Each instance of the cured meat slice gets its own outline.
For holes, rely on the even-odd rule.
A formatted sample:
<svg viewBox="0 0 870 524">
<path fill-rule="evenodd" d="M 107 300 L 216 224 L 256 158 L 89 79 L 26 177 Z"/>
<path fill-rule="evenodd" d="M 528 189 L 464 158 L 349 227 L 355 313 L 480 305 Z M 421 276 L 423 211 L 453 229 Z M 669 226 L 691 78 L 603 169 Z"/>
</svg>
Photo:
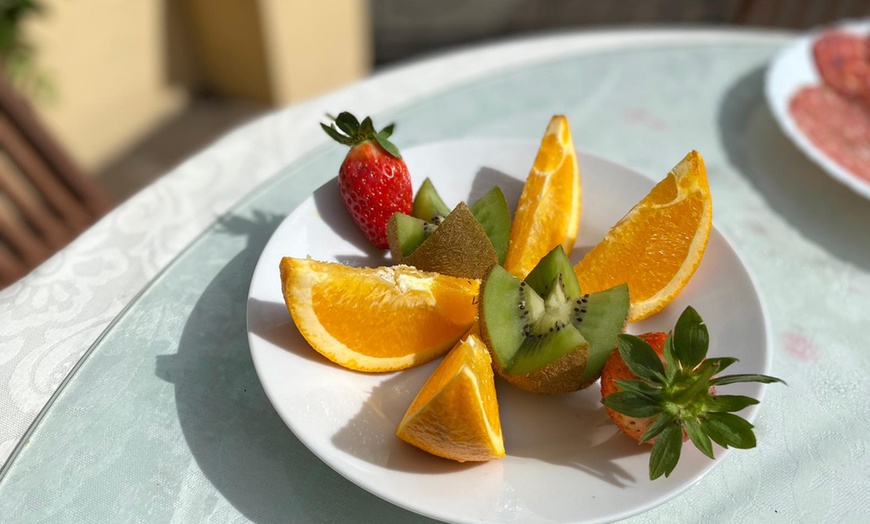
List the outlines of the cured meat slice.
<svg viewBox="0 0 870 524">
<path fill-rule="evenodd" d="M 859 100 L 847 97 L 829 87 L 823 86 L 805 87 L 798 91 L 790 101 L 789 110 L 798 126 L 813 144 L 833 160 L 860 179 L 870 182 L 870 107 Z"/>
<path fill-rule="evenodd" d="M 865 102 L 870 103 L 870 39 L 840 31 L 828 31 L 820 36 L 813 44 L 813 52 L 815 63 L 824 83 L 844 95 L 862 98 Z"/>
</svg>

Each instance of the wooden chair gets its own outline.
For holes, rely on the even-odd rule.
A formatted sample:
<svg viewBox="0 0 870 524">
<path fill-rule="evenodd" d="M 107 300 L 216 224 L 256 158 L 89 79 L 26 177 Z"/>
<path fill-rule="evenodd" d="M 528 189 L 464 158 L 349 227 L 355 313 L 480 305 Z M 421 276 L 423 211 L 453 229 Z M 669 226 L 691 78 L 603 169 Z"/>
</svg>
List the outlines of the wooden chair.
<svg viewBox="0 0 870 524">
<path fill-rule="evenodd" d="M 26 101 L 4 78 L 0 77 L 0 289 L 7 286 L 22 276 L 72 240 L 111 208 L 110 200 L 96 182 L 84 175 L 50 134 Z"/>
</svg>

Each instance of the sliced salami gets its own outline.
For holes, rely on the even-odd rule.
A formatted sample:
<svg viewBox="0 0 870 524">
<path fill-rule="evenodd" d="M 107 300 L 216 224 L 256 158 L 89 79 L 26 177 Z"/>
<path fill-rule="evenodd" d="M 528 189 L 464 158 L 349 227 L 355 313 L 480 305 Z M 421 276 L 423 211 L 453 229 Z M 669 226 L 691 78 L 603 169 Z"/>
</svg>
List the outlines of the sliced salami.
<svg viewBox="0 0 870 524">
<path fill-rule="evenodd" d="M 870 39 L 838 31 L 829 31 L 820 36 L 814 43 L 813 52 L 815 63 L 824 83 L 843 95 L 860 98 L 870 104 Z"/>
<path fill-rule="evenodd" d="M 859 178 L 870 182 L 870 108 L 860 100 L 848 97 L 827 86 L 804 87 L 791 99 L 789 110 L 798 126 L 814 145 L 836 162 Z"/>
</svg>

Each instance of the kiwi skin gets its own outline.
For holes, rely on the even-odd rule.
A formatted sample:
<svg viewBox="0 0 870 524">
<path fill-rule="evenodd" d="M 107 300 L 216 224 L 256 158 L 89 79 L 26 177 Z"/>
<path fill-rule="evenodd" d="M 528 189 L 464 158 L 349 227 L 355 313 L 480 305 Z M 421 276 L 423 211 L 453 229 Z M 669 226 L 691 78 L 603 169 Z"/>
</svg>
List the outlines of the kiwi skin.
<svg viewBox="0 0 870 524">
<path fill-rule="evenodd" d="M 412 252 L 406 256 L 401 256 L 401 252 L 393 254 L 399 263 L 413 266 L 424 271 L 430 271 L 457 277 L 480 279 L 484 277 L 492 266 L 498 264 L 498 256 L 483 228 L 464 202 L 460 202 L 441 224 Z"/>
<path fill-rule="evenodd" d="M 546 366 L 530 373 L 518 375 L 512 375 L 505 372 L 502 368 L 497 358 L 492 358 L 494 372 L 511 384 L 524 390 L 535 393 L 553 395 L 573 392 L 588 387 L 597 380 L 597 376 L 590 380 L 583 381 L 587 359 L 588 344 L 583 344 Z M 486 333 L 485 327 L 481 332 Z"/>
</svg>

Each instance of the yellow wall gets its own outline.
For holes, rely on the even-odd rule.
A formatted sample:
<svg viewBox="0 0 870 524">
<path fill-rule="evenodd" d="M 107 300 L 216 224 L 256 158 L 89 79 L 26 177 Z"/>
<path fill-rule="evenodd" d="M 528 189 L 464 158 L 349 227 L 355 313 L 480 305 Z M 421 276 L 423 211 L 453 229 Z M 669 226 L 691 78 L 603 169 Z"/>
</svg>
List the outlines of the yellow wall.
<svg viewBox="0 0 870 524">
<path fill-rule="evenodd" d="M 246 98 L 277 106 L 292 103 L 341 86 L 367 74 L 371 67 L 371 43 L 368 0 L 45 0 L 46 12 L 28 21 L 24 33 L 37 50 L 37 66 L 49 76 L 58 94 L 56 101 L 37 101 L 37 110 L 63 145 L 86 170 L 94 172 L 132 144 L 154 125 L 184 106 L 190 91 L 204 90 L 218 95 Z"/>
<path fill-rule="evenodd" d="M 153 0 L 53 0 L 45 2 L 45 13 L 29 20 L 25 33 L 37 50 L 37 66 L 48 75 L 57 93 L 55 100 L 37 101 L 37 108 L 46 123 L 61 142 L 86 170 L 92 171 L 144 133 L 154 124 L 183 105 L 187 97 L 185 88 L 170 85 L 165 48 L 167 41 L 164 2 Z"/>
</svg>

